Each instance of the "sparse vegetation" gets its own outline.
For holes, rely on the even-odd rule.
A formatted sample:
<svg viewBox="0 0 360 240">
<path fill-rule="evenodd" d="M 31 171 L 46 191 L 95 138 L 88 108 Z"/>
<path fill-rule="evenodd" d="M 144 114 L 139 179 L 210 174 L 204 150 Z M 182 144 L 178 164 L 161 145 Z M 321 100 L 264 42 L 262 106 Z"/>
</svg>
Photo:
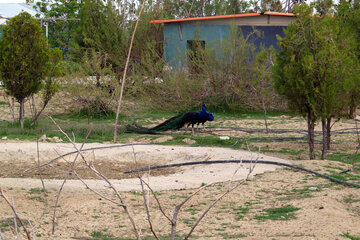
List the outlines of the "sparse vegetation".
<svg viewBox="0 0 360 240">
<path fill-rule="evenodd" d="M 339 235 L 341 236 L 348 239 L 355 240 L 360 240 L 360 238 L 358 237 L 353 236 L 348 233 L 343 233 Z"/>
<path fill-rule="evenodd" d="M 149 20 L 156 19 L 238 13 L 242 11 L 259 12 L 260 8 L 245 3 L 238 7 L 234 1 L 219 1 L 216 5 L 209 1 L 177 1 L 147 1 L 135 39 L 133 53 L 130 57 L 129 72 L 124 78 L 126 100 L 122 107 L 119 122 L 119 137 L 117 143 L 155 143 L 159 149 L 176 145 L 193 147 L 193 153 L 178 153 L 175 160 L 205 160 L 213 158 L 212 150 L 217 147 L 256 152 L 292 160 L 294 164 L 318 171 L 346 181 L 360 183 L 360 161 L 356 136 L 356 123 L 341 119 L 332 127 L 332 146 L 323 162 L 308 161 L 307 146 L 308 134 L 305 120 L 288 112 L 285 101 L 276 94 L 270 80 L 274 52 L 265 50 L 258 54 L 255 45 L 233 25 L 229 35 L 215 44 L 215 50 L 207 47 L 201 50 L 199 58 L 189 51 L 189 71 L 169 71 L 163 60 L 163 25 L 149 24 Z M 98 192 L 64 192 L 57 207 L 59 212 L 52 224 L 63 231 L 51 237 L 105 240 L 135 240 L 132 229 L 139 239 L 187 239 L 186 232 L 197 225 L 190 239 L 240 239 L 249 237 L 276 238 L 317 237 L 327 231 L 348 239 L 359 239 L 357 229 L 353 231 L 314 229 L 310 232 L 300 226 L 298 232 L 272 232 L 266 229 L 283 224 L 298 224 L 300 214 L 305 220 L 322 216 L 316 211 L 329 211 L 328 203 L 339 204 L 336 209 L 341 209 L 330 221 L 346 221 L 350 227 L 358 218 L 360 197 L 357 191 L 299 171 L 281 169 L 277 172 L 258 174 L 251 181 L 243 182 L 234 179 L 211 186 L 206 185 L 217 179 L 201 179 L 204 190 L 198 194 L 196 189 L 163 190 L 154 192 L 134 191 L 108 193 L 108 189 Z M 48 17 L 80 18 L 80 22 L 53 21 L 49 27 L 55 39 L 48 39 L 51 47 L 62 47 L 63 52 L 58 49 L 51 77 L 44 80 L 43 101 L 54 107 L 46 111 L 70 137 L 66 138 L 45 114 L 32 127 L 32 120 L 42 105 L 38 102 L 42 96 L 32 94 L 25 107 L 31 110 L 21 124 L 11 121 L 10 114 L 19 109 L 17 102 L 9 113 L 8 105 L 12 101 L 3 95 L 6 89 L 0 87 L 0 113 L 0 141 L 35 141 L 39 136 L 47 135 L 42 141 L 53 142 L 55 138 L 62 142 L 110 143 L 113 139 L 115 101 L 118 97 L 129 41 L 129 34 L 134 28 L 138 5 L 121 6 L 129 1 L 81 1 L 69 0 L 65 7 L 58 8 L 59 0 L 40 0 L 35 6 Z M 306 20 L 326 20 L 324 26 L 310 36 L 319 43 L 322 62 L 316 70 L 309 53 L 303 65 L 299 64 L 298 52 L 290 51 L 289 59 L 282 59 L 288 68 L 290 61 L 296 70 L 301 66 L 308 67 L 300 80 L 320 80 L 325 84 L 318 88 L 307 88 L 322 99 L 331 99 L 324 102 L 312 99 L 309 108 L 319 111 L 310 119 L 312 126 L 320 118 L 325 122 L 348 110 L 338 108 L 336 99 L 346 99 L 352 112 L 358 103 L 358 83 L 349 81 L 345 87 L 332 84 L 355 78 L 359 73 L 355 58 L 349 59 L 343 53 L 360 54 L 344 49 L 353 39 L 341 38 L 339 50 L 338 32 L 350 33 L 350 28 L 332 28 L 337 18 L 320 16 L 315 19 L 306 13 Z M 51 235 L 47 231 L 52 221 L 54 189 L 45 191 L 39 188 L 26 189 L 14 187 L 6 190 L 15 197 L 5 205 L 0 198 L 0 234 L 5 233 L 7 240 L 19 234 L 20 218 L 24 220 L 24 229 L 29 226 L 33 238 L 46 239 Z M 133 164 L 121 162 L 117 156 L 108 163 L 92 151 L 72 162 L 66 157 L 47 165 L 44 173 L 47 178 L 63 178 L 66 173 L 73 179 L 84 175 L 84 184 L 104 176 L 102 170 L 109 171 L 117 180 L 126 176 L 121 172 L 126 169 L 148 166 L 148 159 L 142 158 Z M 135 123 L 145 127 L 151 127 L 183 111 L 199 111 L 204 101 L 216 120 L 197 129 L 192 136 L 190 128 L 153 135 L 125 133 L 124 126 Z M 5 162 L 0 158 L 0 177 L 14 177 L 26 177 L 22 171 L 26 164 L 33 164 L 34 154 L 25 163 L 0 148 L 1 156 L 6 155 Z M 319 144 L 322 139 L 321 130 L 313 126 L 314 157 L 321 158 Z M 179 211 L 179 218 L 170 219 L 175 205 L 192 198 Z M 197 219 L 225 193 L 230 193 L 210 210 L 198 226 Z M 355 19 L 346 19 L 358 33 L 358 13 L 345 14 Z M 158 170 L 146 173 L 152 175 L 165 175 L 177 173 L 178 169 L 166 171 Z M 303 201 L 310 206 L 315 215 L 303 214 Z M 196 147 L 210 147 L 205 155 L 197 155 Z M 157 149 L 162 156 L 156 164 L 167 162 L 167 154 Z M 137 152 L 123 154 L 130 159 L 137 158 Z M 233 184 L 241 184 L 241 188 L 228 192 Z M 240 151 L 232 151 L 231 159 L 238 158 Z M 44 161 L 48 160 L 40 147 L 39 156 Z M 26 173 L 36 179 L 41 171 Z M 353 162 L 355 167 L 348 172 L 341 172 L 348 169 Z M 280 67 L 278 74 L 284 74 L 285 67 Z M 16 207 L 20 216 L 14 221 Z M 289 43 L 296 43 L 299 38 L 291 39 Z M 63 54 L 65 65 L 59 64 Z M 301 82 L 297 92 L 304 89 Z M 283 8 L 271 5 L 272 10 Z M 132 213 L 138 228 L 131 220 Z M 314 77 L 319 71 L 325 74 Z M 300 31 L 292 29 L 296 36 Z M 300 96 L 293 94 L 297 102 Z M 179 174 L 176 183 L 183 177 Z M 267 158 L 260 154 L 258 159 Z M 16 156 L 22 156 L 21 149 Z M 286 75 L 286 80 L 294 80 Z M 254 34 L 263 34 L 254 30 Z M 247 164 L 238 164 L 246 168 Z M 170 227 L 174 231 L 169 235 Z"/>
<path fill-rule="evenodd" d="M 255 219 L 263 221 L 268 220 L 279 220 L 284 221 L 289 220 L 297 218 L 296 217 L 294 212 L 299 210 L 300 209 L 290 205 L 287 206 L 278 208 L 274 208 L 264 209 L 264 214 L 260 215 L 255 215 L 254 217 Z"/>
</svg>

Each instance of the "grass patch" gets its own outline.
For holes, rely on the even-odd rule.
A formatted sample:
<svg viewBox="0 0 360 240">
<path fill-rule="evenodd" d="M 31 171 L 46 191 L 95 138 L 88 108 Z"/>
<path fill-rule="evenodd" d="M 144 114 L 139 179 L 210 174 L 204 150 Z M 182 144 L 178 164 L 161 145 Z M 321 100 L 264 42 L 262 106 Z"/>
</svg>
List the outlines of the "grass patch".
<svg viewBox="0 0 360 240">
<path fill-rule="evenodd" d="M 355 165 L 360 165 L 360 158 L 359 154 L 353 154 L 339 153 L 335 153 L 333 154 L 328 154 L 326 158 L 327 160 L 336 161 L 348 164 L 352 164 L 353 159 L 354 159 Z"/>
<path fill-rule="evenodd" d="M 255 219 L 263 221 L 266 220 L 279 220 L 284 221 L 294 219 L 296 218 L 294 212 L 300 209 L 290 205 L 287 206 L 279 208 L 273 208 L 265 209 L 263 215 L 258 215 L 254 216 Z"/>
<path fill-rule="evenodd" d="M 132 240 L 132 238 L 115 238 L 107 234 L 105 234 L 100 231 L 94 231 L 91 235 L 91 237 L 95 240 Z"/>
<path fill-rule="evenodd" d="M 287 154 L 294 156 L 298 156 L 305 153 L 307 152 L 303 149 L 299 149 L 301 150 L 286 148 L 282 148 L 279 150 L 273 150 L 266 148 L 262 148 L 261 151 L 264 152 L 274 153 Z"/>
<path fill-rule="evenodd" d="M 310 198 L 314 196 L 308 193 L 305 194 L 301 195 L 291 195 L 283 197 L 278 198 L 279 201 L 288 201 L 298 199 Z"/>
<path fill-rule="evenodd" d="M 340 235 L 340 236 L 353 240 L 360 240 L 360 238 L 358 237 L 353 236 L 348 233 L 343 233 L 341 234 Z"/>
<path fill-rule="evenodd" d="M 336 178 L 343 181 L 351 181 L 356 183 L 360 183 L 360 175 L 351 174 L 351 173 L 342 174 L 336 173 L 331 173 L 333 174 L 329 174 L 329 176 Z"/>
<path fill-rule="evenodd" d="M 44 189 L 40 188 L 32 188 L 27 192 L 30 194 L 40 194 L 44 192 Z"/>
<path fill-rule="evenodd" d="M 35 196 L 27 198 L 30 200 L 35 200 L 41 202 L 45 202 L 43 198 L 39 196 Z"/>
<path fill-rule="evenodd" d="M 232 208 L 233 212 L 235 212 L 235 219 L 238 220 L 242 220 L 245 216 L 245 214 L 249 212 L 249 208 L 243 207 L 239 206 L 239 207 Z"/>
<path fill-rule="evenodd" d="M 88 142 L 94 142 L 111 141 L 113 138 L 113 133 L 114 129 L 113 125 L 114 121 L 113 117 L 97 119 L 90 119 L 74 114 L 60 114 L 52 117 L 69 136 L 75 135 L 77 143 L 83 141 L 90 128 L 90 124 L 93 124 L 93 129 L 88 139 Z M 17 139 L 35 141 L 37 136 L 35 126 L 30 126 L 32 119 L 27 118 L 24 122 L 24 127 L 22 130 L 18 122 L 14 123 L 5 121 L 0 121 L 0 136 L 6 136 L 10 139 Z M 68 142 L 49 118 L 40 118 L 37 122 L 38 134 L 38 138 L 44 134 L 48 137 L 52 137 L 56 136 L 62 138 L 64 142 Z M 127 116 L 123 115 L 119 119 L 120 124 L 127 124 Z M 118 131 L 122 131 L 121 127 Z"/>
<path fill-rule="evenodd" d="M 351 197 L 348 197 L 344 199 L 344 202 L 347 203 L 353 203 L 360 202 L 360 199 L 355 199 Z"/>
<path fill-rule="evenodd" d="M 194 208 L 187 208 L 189 209 L 185 209 L 184 212 L 188 212 L 192 215 L 194 215 L 201 211 L 200 209 Z"/>
<path fill-rule="evenodd" d="M 245 237 L 248 237 L 244 234 L 240 233 L 234 234 L 224 233 L 220 233 L 218 234 L 224 238 L 222 239 L 237 239 Z"/>
<path fill-rule="evenodd" d="M 188 227 L 192 227 L 196 220 L 196 218 L 194 217 L 189 218 L 191 219 L 182 219 L 181 222 L 182 222 Z"/>
</svg>

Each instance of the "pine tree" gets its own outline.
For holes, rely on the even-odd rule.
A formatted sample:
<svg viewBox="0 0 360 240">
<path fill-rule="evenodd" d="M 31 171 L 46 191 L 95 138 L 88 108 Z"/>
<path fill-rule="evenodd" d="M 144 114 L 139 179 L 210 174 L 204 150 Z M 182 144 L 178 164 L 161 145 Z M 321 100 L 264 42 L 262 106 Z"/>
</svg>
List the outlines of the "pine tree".
<svg viewBox="0 0 360 240">
<path fill-rule="evenodd" d="M 333 117 L 348 103 L 347 93 L 349 88 L 356 79 L 357 73 L 359 68 L 354 49 L 353 39 L 342 39 L 341 30 L 339 22 L 336 18 L 328 16 L 313 16 L 312 9 L 306 4 L 302 4 L 294 9 L 297 15 L 296 19 L 285 31 L 285 37 L 279 40 L 281 51 L 277 54 L 273 74 L 274 86 L 278 93 L 284 96 L 288 101 L 289 107 L 293 110 L 307 118 L 308 128 L 309 154 L 310 159 L 315 159 L 314 146 L 314 128 L 317 120 L 321 120 L 323 128 L 323 151 L 322 158 L 325 158 L 330 135 L 330 130 L 328 127 Z"/>
<path fill-rule="evenodd" d="M 24 126 L 24 102 L 26 98 L 31 96 L 36 93 L 41 89 L 41 80 L 48 74 L 49 48 L 45 36 L 43 36 L 39 22 L 28 13 L 23 12 L 7 21 L 7 25 L 3 26 L 3 38 L 0 39 L 0 73 L 7 93 L 15 98 L 20 104 L 19 120 L 22 129 Z"/>
</svg>

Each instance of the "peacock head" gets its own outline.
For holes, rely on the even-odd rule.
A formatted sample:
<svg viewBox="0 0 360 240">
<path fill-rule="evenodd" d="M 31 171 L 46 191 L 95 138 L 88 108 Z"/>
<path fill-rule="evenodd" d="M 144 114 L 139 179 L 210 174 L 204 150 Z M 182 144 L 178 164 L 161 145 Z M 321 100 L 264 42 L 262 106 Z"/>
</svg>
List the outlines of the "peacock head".
<svg viewBox="0 0 360 240">
<path fill-rule="evenodd" d="M 209 115 L 209 120 L 207 121 L 213 121 L 214 119 L 214 118 L 212 111 Z"/>
</svg>

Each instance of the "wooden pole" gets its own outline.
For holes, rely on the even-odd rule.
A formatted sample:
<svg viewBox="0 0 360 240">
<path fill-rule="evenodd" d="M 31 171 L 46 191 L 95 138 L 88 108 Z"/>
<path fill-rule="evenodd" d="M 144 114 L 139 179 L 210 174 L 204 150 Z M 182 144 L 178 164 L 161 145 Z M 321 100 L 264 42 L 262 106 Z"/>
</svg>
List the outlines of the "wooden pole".
<svg viewBox="0 0 360 240">
<path fill-rule="evenodd" d="M 118 105 L 116 115 L 114 130 L 114 137 L 113 141 L 116 142 L 117 138 L 117 132 L 118 118 L 119 116 L 122 99 L 125 82 L 126 76 L 127 71 L 131 53 L 133 42 L 137 27 L 139 21 L 144 7 L 145 1 L 146 0 L 143 0 L 141 8 L 139 13 L 138 18 L 135 25 L 132 36 L 129 49 L 126 63 L 123 75 L 121 86 L 120 96 L 118 101 Z"/>
</svg>

